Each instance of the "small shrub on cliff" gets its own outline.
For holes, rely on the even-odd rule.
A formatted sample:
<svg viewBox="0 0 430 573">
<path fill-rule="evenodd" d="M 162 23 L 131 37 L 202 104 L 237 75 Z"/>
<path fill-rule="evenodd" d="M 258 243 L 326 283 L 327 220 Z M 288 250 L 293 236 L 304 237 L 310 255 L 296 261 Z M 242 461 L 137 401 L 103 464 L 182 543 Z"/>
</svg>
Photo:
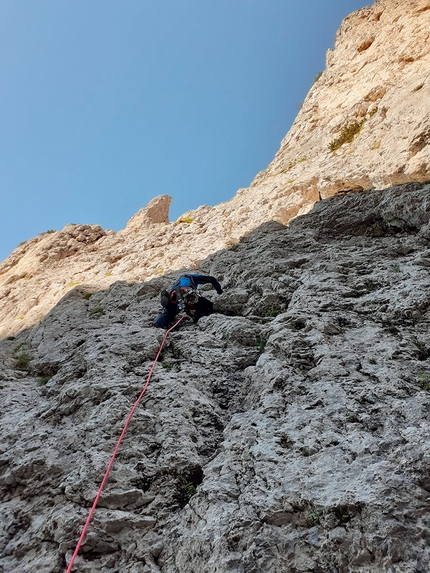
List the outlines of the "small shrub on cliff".
<svg viewBox="0 0 430 573">
<path fill-rule="evenodd" d="M 266 317 L 272 317 L 272 318 L 277 316 L 278 314 L 278 313 L 275 309 L 271 308 L 272 309 L 268 309 L 265 314 Z"/>
<path fill-rule="evenodd" d="M 183 487 L 183 495 L 187 502 L 188 501 L 189 501 L 194 494 L 195 496 L 196 490 L 196 488 L 192 482 L 186 482 Z"/>
<path fill-rule="evenodd" d="M 28 354 L 24 352 L 21 352 L 15 356 L 15 364 L 14 366 L 16 370 L 24 371 L 29 373 L 32 369 L 31 364 L 31 358 Z"/>
<path fill-rule="evenodd" d="M 331 141 L 329 145 L 329 149 L 333 152 L 340 148 L 343 145 L 347 143 L 351 143 L 356 135 L 360 132 L 366 120 L 362 119 L 363 120 L 353 122 L 348 124 L 343 127 L 338 137 Z"/>
<path fill-rule="evenodd" d="M 96 307 L 89 311 L 90 317 L 95 317 L 100 316 L 105 314 L 105 312 L 103 308 L 99 307 Z"/>
<path fill-rule="evenodd" d="M 430 392 L 430 372 L 425 372 L 427 373 L 419 373 L 418 376 L 418 382 L 421 389 L 425 391 Z"/>
<path fill-rule="evenodd" d="M 263 339 L 259 339 L 257 342 L 257 345 L 260 352 L 264 352 L 267 341 Z"/>
<path fill-rule="evenodd" d="M 175 224 L 177 225 L 183 223 L 189 224 L 193 222 L 194 219 L 191 217 L 182 217 L 178 219 Z"/>
<path fill-rule="evenodd" d="M 177 483 L 177 500 L 181 508 L 185 507 L 189 502 L 192 497 L 197 493 L 197 487 L 202 483 L 203 479 L 203 470 L 199 467 L 195 467 L 189 474 L 185 476 L 180 477 Z"/>
<path fill-rule="evenodd" d="M 310 519 L 311 523 L 310 524 L 311 526 L 318 525 L 320 522 L 320 515 L 316 509 L 312 509 L 310 513 Z"/>
</svg>

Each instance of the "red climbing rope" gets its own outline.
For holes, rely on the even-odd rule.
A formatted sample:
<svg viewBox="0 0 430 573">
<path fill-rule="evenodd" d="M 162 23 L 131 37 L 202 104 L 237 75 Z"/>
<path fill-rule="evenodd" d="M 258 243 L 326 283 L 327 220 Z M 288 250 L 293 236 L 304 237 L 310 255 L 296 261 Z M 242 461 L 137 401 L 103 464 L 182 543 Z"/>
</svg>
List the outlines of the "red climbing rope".
<svg viewBox="0 0 430 573">
<path fill-rule="evenodd" d="M 114 462 L 116 456 L 131 419 L 137 407 L 147 388 L 157 362 L 163 348 L 168 335 L 173 329 L 179 325 L 182 320 L 186 317 L 185 313 L 171 328 L 167 330 L 152 365 L 144 386 L 138 398 L 132 408 L 128 416 L 109 463 L 98 491 L 81 534 L 75 550 L 67 569 L 66 573 L 70 573 L 76 557 L 82 544 L 88 527 L 105 484 Z"/>
</svg>

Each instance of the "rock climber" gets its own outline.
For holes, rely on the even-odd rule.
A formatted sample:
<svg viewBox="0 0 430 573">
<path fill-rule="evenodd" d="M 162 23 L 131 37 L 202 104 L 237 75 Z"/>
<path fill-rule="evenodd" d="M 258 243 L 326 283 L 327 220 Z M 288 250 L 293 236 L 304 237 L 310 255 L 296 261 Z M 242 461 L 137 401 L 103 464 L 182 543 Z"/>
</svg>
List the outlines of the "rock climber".
<svg viewBox="0 0 430 573">
<path fill-rule="evenodd" d="M 207 316 L 213 313 L 213 303 L 205 297 L 201 296 L 196 292 L 199 285 L 210 284 L 214 287 L 218 294 L 222 294 L 222 289 L 219 283 L 214 277 L 197 274 L 184 274 L 174 282 L 169 291 L 165 290 L 161 291 L 161 304 L 165 310 L 157 317 L 154 323 L 158 328 L 169 328 L 174 322 L 176 315 L 180 312 L 185 312 L 196 322 L 203 316 Z"/>
</svg>

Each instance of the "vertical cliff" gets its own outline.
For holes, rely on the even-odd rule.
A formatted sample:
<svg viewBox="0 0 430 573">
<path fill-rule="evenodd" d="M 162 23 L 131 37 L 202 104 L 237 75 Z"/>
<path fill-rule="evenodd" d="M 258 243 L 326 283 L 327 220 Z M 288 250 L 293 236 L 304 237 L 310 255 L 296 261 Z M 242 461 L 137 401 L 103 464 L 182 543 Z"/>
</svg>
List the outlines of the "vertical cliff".
<svg viewBox="0 0 430 573">
<path fill-rule="evenodd" d="M 114 573 L 334 572 L 365 573 L 427 571 L 429 566 L 430 370 L 430 226 L 430 186 L 408 185 L 381 192 L 364 192 L 320 201 L 312 212 L 286 226 L 268 222 L 235 245 L 206 259 L 198 269 L 218 276 L 225 291 L 219 298 L 211 289 L 204 294 L 215 301 L 217 313 L 172 333 L 144 400 L 134 416 L 76 564 L 76 571 Z M 161 288 L 175 278 L 175 274 L 140 284 L 116 283 L 92 294 L 78 284 L 35 328 L 0 342 L 1 428 L 1 571 L 26 573 L 61 571 L 70 557 L 129 409 L 139 394 L 163 333 L 152 327 Z"/>
<path fill-rule="evenodd" d="M 314 84 L 273 162 L 229 202 L 213 207 L 203 206 L 169 223 L 170 196 L 156 197 L 117 233 L 92 225 L 67 225 L 62 231 L 45 233 L 18 247 L 0 266 L 0 491 L 0 572 L 53 573 L 65 569 L 128 412 L 140 392 L 164 333 L 153 327 L 161 289 L 169 286 L 183 268 L 217 276 L 225 290 L 219 298 L 210 288 L 204 294 L 214 301 L 216 313 L 194 325 L 190 321 L 171 334 L 145 398 L 134 416 L 78 558 L 74 571 L 113 573 L 426 573 L 430 568 L 430 426 L 430 278 L 429 58 L 430 8 L 429 0 L 380 0 L 346 18 L 337 35 L 334 51 L 328 51 L 326 69 Z"/>
</svg>

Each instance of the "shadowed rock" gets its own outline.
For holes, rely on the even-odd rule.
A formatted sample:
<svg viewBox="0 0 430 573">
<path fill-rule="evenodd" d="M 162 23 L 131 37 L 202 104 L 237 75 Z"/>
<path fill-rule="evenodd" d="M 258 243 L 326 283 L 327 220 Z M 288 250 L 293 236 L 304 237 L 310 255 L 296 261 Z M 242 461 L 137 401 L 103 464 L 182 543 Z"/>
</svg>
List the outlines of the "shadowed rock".
<svg viewBox="0 0 430 573">
<path fill-rule="evenodd" d="M 132 419 L 76 565 L 78 571 L 187 573 L 191 571 L 254 573 L 328 571 L 363 573 L 426 571 L 430 556 L 427 540 L 430 448 L 429 440 L 430 384 L 430 239 L 427 232 L 430 189 L 413 187 L 332 197 L 287 228 L 277 223 L 266 223 L 232 247 L 207 257 L 198 270 L 218 277 L 225 292 L 219 297 L 209 288 L 204 295 L 216 301 L 218 312 L 171 334 L 143 401 Z M 177 273 L 142 284 L 121 281 L 91 294 L 78 284 L 36 327 L 0 344 L 1 436 L 0 456 L 1 566 L 5 571 L 60 571 L 71 555 L 128 412 L 140 392 L 164 333 L 151 325 L 158 312 L 159 290 L 173 282 Z M 400 214 L 406 225 L 380 234 L 362 231 L 370 213 L 384 220 L 392 213 Z M 27 356 L 26 370 L 18 369 L 17 355 Z"/>
</svg>

